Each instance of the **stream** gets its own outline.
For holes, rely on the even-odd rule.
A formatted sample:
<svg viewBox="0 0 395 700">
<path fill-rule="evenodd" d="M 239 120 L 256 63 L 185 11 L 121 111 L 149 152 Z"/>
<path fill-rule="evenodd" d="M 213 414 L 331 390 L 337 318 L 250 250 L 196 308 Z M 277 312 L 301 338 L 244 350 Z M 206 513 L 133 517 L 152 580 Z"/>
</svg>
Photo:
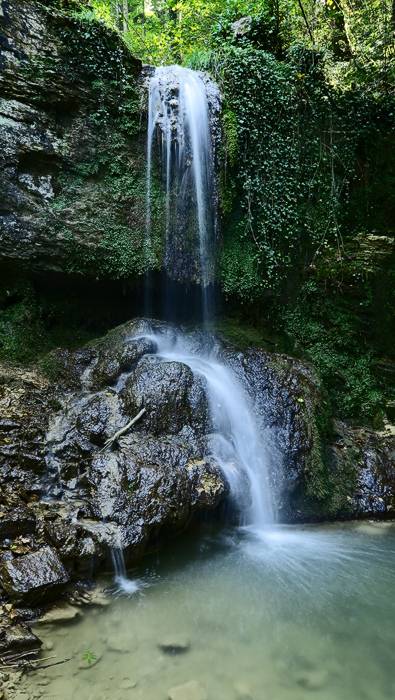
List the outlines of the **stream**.
<svg viewBox="0 0 395 700">
<path fill-rule="evenodd" d="M 30 691 L 40 691 L 35 697 L 88 700 L 166 700 L 304 700 L 309 697 L 324 700 L 391 700 L 394 696 L 393 652 L 395 641 L 395 605 L 393 595 L 395 567 L 395 528 L 393 524 L 364 522 L 333 526 L 277 527 L 260 533 L 247 528 L 190 536 L 171 544 L 159 554 L 150 555 L 133 574 L 136 592 L 132 595 L 119 595 L 108 578 L 100 582 L 106 590 L 110 604 L 103 608 L 85 608 L 81 620 L 60 627 L 40 626 L 40 636 L 57 660 L 72 657 L 69 662 L 29 675 L 27 682 Z"/>
</svg>

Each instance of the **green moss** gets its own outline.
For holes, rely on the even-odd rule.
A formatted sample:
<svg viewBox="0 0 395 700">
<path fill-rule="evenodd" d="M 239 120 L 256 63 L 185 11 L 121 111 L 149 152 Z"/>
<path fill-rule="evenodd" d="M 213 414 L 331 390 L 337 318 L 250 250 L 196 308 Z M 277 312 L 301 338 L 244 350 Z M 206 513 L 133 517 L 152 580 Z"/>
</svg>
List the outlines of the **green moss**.
<svg viewBox="0 0 395 700">
<path fill-rule="evenodd" d="M 164 198 L 162 189 L 154 178 L 151 190 L 151 246 L 146 246 L 146 188 L 144 156 L 141 141 L 131 142 L 117 122 L 111 127 L 115 130 L 103 143 L 100 138 L 100 130 L 96 132 L 96 148 L 93 156 L 82 154 L 81 158 L 64 170 L 59 180 L 59 193 L 52 203 L 48 223 L 60 233 L 68 252 L 67 271 L 93 275 L 100 278 L 122 279 L 144 274 L 148 270 L 160 269 L 164 234 Z"/>
</svg>

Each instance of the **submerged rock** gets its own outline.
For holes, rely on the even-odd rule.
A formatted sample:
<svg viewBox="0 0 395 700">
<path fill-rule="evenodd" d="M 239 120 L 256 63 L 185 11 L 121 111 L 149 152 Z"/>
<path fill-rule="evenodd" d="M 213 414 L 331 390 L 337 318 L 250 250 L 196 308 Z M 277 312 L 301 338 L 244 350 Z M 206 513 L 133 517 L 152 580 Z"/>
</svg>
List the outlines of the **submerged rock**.
<svg viewBox="0 0 395 700">
<path fill-rule="evenodd" d="M 296 678 L 298 685 L 307 690 L 314 691 L 320 690 L 328 683 L 328 679 L 329 675 L 327 669 L 318 670 L 313 670 L 305 671 Z"/>
<path fill-rule="evenodd" d="M 170 635 L 159 642 L 158 645 L 161 650 L 168 654 L 177 654 L 184 653 L 190 649 L 190 641 L 187 637 L 183 635 L 176 635 Z"/>
<path fill-rule="evenodd" d="M 198 681 L 192 680 L 184 684 L 171 688 L 168 692 L 168 700 L 207 700 L 208 697 L 206 691 L 202 685 Z"/>
<path fill-rule="evenodd" d="M 47 624 L 61 624 L 69 622 L 75 620 L 81 616 L 81 611 L 67 603 L 63 603 L 56 606 L 52 608 L 42 615 L 37 621 L 38 624 L 46 625 Z"/>
<path fill-rule="evenodd" d="M 54 550 L 47 546 L 35 552 L 21 556 L 3 559 L 0 565 L 0 581 L 5 591 L 13 598 L 35 603 L 43 599 L 53 597 L 59 593 L 69 581 L 69 576 L 58 556 Z"/>
</svg>

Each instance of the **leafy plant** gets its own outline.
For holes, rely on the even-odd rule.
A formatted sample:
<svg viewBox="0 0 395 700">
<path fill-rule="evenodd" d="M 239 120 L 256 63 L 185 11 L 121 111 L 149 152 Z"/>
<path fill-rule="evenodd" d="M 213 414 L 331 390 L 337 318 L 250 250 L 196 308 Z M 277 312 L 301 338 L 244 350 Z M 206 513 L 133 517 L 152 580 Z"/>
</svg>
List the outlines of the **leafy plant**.
<svg viewBox="0 0 395 700">
<path fill-rule="evenodd" d="M 97 656 L 92 650 L 88 649 L 83 652 L 83 653 L 81 657 L 82 661 L 83 661 L 89 665 L 91 665 L 97 660 Z"/>
</svg>

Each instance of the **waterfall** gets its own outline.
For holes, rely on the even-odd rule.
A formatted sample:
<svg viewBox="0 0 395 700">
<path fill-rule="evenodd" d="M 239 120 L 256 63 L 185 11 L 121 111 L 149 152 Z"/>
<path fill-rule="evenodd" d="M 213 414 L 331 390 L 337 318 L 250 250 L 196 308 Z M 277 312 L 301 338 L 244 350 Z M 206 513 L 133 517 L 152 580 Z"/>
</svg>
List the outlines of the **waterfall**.
<svg viewBox="0 0 395 700">
<path fill-rule="evenodd" d="M 218 110 L 219 98 L 218 88 L 203 74 L 178 66 L 156 68 L 149 82 L 148 126 L 147 139 L 147 199 L 146 240 L 147 260 L 151 246 L 151 195 L 153 152 L 154 144 L 158 144 L 166 196 L 166 211 L 165 220 L 166 232 L 164 265 L 168 279 L 188 283 L 199 283 L 201 290 L 201 307 L 203 319 L 206 323 L 211 313 L 210 291 L 214 282 L 214 273 L 215 197 L 214 163 L 210 121 L 210 104 L 212 104 L 211 114 Z"/>
<path fill-rule="evenodd" d="M 210 295 L 215 279 L 215 253 L 216 207 L 213 144 L 211 133 L 215 105 L 219 105 L 218 89 L 204 74 L 176 66 L 156 68 L 149 81 L 149 97 L 147 147 L 147 228 L 146 245 L 148 254 L 152 244 L 151 235 L 151 199 L 154 147 L 159 156 L 166 198 L 166 232 L 164 266 L 167 278 L 188 284 L 199 283 L 201 290 L 201 318 L 204 327 L 213 315 L 213 302 Z M 216 343 L 203 343 L 201 350 L 196 351 L 196 343 L 191 343 L 186 335 L 172 328 L 172 332 L 148 333 L 148 337 L 155 341 L 157 356 L 164 361 L 177 361 L 185 364 L 205 382 L 213 433 L 209 440 L 210 452 L 222 470 L 230 486 L 231 495 L 240 513 L 240 523 L 261 530 L 274 519 L 268 477 L 269 452 L 265 444 L 262 426 L 258 425 L 248 393 L 234 372 L 222 359 Z M 211 338 L 206 328 L 206 341 Z"/>
</svg>

